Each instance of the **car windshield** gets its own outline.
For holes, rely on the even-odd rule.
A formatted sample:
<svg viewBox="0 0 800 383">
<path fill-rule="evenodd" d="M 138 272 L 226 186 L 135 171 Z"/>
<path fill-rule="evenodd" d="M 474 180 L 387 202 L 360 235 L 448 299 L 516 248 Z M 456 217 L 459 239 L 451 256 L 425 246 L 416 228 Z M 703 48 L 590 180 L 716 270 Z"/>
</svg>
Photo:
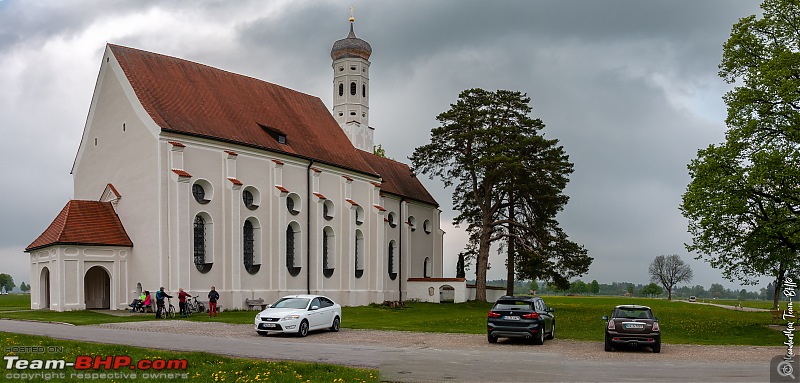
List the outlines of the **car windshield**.
<svg viewBox="0 0 800 383">
<path fill-rule="evenodd" d="M 613 315 L 614 318 L 644 319 L 653 319 L 652 313 L 650 309 L 642 308 L 615 308 Z"/>
<path fill-rule="evenodd" d="M 305 309 L 309 303 L 309 299 L 305 298 L 282 298 L 270 307 L 273 308 L 282 308 L 301 309 Z"/>
<path fill-rule="evenodd" d="M 530 302 L 524 301 L 499 301 L 495 304 L 494 309 L 499 310 L 527 310 L 531 309 Z"/>
</svg>

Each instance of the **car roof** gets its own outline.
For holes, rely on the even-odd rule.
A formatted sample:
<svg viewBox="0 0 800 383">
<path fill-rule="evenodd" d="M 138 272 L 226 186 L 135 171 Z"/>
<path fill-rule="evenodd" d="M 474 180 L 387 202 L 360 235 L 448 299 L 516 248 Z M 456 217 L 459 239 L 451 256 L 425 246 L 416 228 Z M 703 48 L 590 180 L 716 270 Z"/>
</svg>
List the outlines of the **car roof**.
<svg viewBox="0 0 800 383">
<path fill-rule="evenodd" d="M 503 300 L 513 300 L 532 301 L 537 299 L 541 299 L 540 297 L 530 296 L 501 296 L 498 300 L 498 301 Z"/>
<path fill-rule="evenodd" d="M 620 308 L 623 309 L 644 309 L 651 310 L 651 308 L 647 306 L 635 305 L 619 305 L 614 308 L 616 309 Z"/>
<path fill-rule="evenodd" d="M 281 297 L 281 299 L 288 298 L 305 298 L 312 299 L 316 298 L 321 297 L 328 299 L 331 299 L 321 295 L 319 295 L 299 294 L 297 295 L 289 295 Z"/>
</svg>

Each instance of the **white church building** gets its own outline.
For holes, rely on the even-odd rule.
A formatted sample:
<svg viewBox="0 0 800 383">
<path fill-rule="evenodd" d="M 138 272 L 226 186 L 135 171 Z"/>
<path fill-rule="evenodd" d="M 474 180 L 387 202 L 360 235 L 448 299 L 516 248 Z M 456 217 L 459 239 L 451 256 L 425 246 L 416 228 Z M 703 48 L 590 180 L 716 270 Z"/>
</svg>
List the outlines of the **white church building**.
<svg viewBox="0 0 800 383">
<path fill-rule="evenodd" d="M 73 166 L 74 196 L 45 231 L 25 249 L 31 260 L 31 308 L 60 311 L 98 308 L 123 309 L 142 290 L 154 292 L 161 286 L 172 293 L 181 288 L 204 297 L 213 284 L 220 293 L 222 307 L 243 308 L 245 299 L 262 298 L 269 302 L 287 294 L 322 293 L 347 306 L 410 299 L 433 300 L 440 287 L 464 281 L 442 278 L 442 235 L 438 205 L 406 164 L 373 154 L 373 128 L 369 126 L 369 61 L 371 45 L 355 36 L 351 17 L 350 35 L 334 43 L 331 53 L 333 72 L 333 113 L 316 97 L 253 78 L 173 57 L 111 44 L 105 50 L 82 138 Z"/>
</svg>

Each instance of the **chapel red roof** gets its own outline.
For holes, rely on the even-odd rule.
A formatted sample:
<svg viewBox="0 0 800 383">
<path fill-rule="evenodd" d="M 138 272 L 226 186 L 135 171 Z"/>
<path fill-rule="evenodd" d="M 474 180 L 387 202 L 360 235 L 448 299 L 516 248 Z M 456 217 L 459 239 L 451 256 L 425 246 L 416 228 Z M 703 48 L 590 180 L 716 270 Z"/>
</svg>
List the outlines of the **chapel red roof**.
<svg viewBox="0 0 800 383">
<path fill-rule="evenodd" d="M 27 252 L 53 245 L 115 246 L 133 247 L 133 245 L 111 203 L 107 202 L 76 200 L 71 200 L 67 204 L 44 232 L 24 250 Z"/>
<path fill-rule="evenodd" d="M 411 170 L 409 166 L 403 163 L 363 151 L 359 151 L 361 155 L 383 179 L 383 183 L 380 185 L 381 191 L 415 200 L 421 202 L 430 204 L 438 207 L 438 203 L 430 194 Z"/>
<path fill-rule="evenodd" d="M 116 58 L 143 107 L 162 131 L 215 139 L 302 157 L 372 175 L 375 171 L 354 151 L 357 151 L 319 98 L 253 78 L 229 72 L 186 60 L 117 45 L 109 44 L 109 48 Z M 286 144 L 279 143 L 277 135 L 285 135 Z"/>
</svg>

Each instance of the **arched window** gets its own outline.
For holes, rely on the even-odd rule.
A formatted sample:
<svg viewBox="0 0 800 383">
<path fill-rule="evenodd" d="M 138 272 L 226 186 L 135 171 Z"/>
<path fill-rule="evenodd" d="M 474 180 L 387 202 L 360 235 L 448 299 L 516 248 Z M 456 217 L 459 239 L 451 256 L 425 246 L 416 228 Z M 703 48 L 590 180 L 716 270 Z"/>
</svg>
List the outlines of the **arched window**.
<svg viewBox="0 0 800 383">
<path fill-rule="evenodd" d="M 246 271 L 252 275 L 256 274 L 260 268 L 260 264 L 256 264 L 255 259 L 256 246 L 255 229 L 253 223 L 249 220 L 244 221 L 243 234 L 243 260 Z"/>
<path fill-rule="evenodd" d="M 356 230 L 355 241 L 354 263 L 355 267 L 355 277 L 360 279 L 363 275 L 364 269 L 363 261 L 364 243 L 364 237 L 361 230 Z"/>
<path fill-rule="evenodd" d="M 426 257 L 424 260 L 424 264 L 423 277 L 426 278 L 430 278 L 431 276 L 431 264 L 430 257 Z"/>
<path fill-rule="evenodd" d="M 344 84 L 340 83 L 338 89 L 338 93 L 340 97 L 343 96 L 344 88 L 343 89 L 343 85 Z"/>
<path fill-rule="evenodd" d="M 299 253 L 296 246 L 299 242 L 299 225 L 293 222 L 287 226 L 286 233 L 286 263 L 287 269 L 290 275 L 295 276 L 299 275 L 301 269 L 299 259 L 298 260 Z"/>
<path fill-rule="evenodd" d="M 396 242 L 393 240 L 389 242 L 388 249 L 388 260 L 387 258 L 388 273 L 391 280 L 395 280 L 397 277 L 397 273 L 395 267 L 395 252 Z"/>
<path fill-rule="evenodd" d="M 351 82 L 350 87 L 350 92 L 352 96 L 356 95 L 357 91 L 357 86 L 355 82 Z"/>
<path fill-rule="evenodd" d="M 326 278 L 330 278 L 334 274 L 335 266 L 335 238 L 333 230 L 331 227 L 325 227 L 323 230 L 322 246 L 323 254 L 323 274 Z"/>
<path fill-rule="evenodd" d="M 193 230 L 194 242 L 194 263 L 198 271 L 202 273 L 206 273 L 211 270 L 212 264 L 210 263 L 206 263 L 206 220 L 199 214 L 195 217 Z"/>
<path fill-rule="evenodd" d="M 362 97 L 366 97 L 366 85 L 364 84 L 362 84 Z"/>
<path fill-rule="evenodd" d="M 208 202 L 205 198 L 205 191 L 202 185 L 195 183 L 192 187 L 192 193 L 195 200 L 199 203 L 200 203 L 204 204 Z"/>
<path fill-rule="evenodd" d="M 242 196 L 244 205 L 248 208 L 252 208 L 254 199 L 253 195 L 249 190 L 245 190 Z"/>
<path fill-rule="evenodd" d="M 396 215 L 394 212 L 390 212 L 387 219 L 390 227 L 394 228 L 397 226 L 397 222 Z"/>
</svg>

